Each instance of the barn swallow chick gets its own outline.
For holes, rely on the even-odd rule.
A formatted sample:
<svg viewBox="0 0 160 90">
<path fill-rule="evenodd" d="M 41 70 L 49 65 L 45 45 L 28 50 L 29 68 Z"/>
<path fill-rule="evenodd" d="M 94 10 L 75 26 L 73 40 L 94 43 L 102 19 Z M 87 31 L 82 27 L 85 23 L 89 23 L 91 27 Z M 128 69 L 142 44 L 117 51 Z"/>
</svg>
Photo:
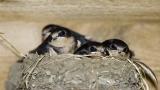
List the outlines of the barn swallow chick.
<svg viewBox="0 0 160 90">
<path fill-rule="evenodd" d="M 108 53 L 104 54 L 104 48 L 103 48 L 101 43 L 100 42 L 96 42 L 92 41 L 93 42 L 89 42 L 83 45 L 74 52 L 74 54 L 82 55 L 93 56 L 105 56 L 110 55 Z"/>
<path fill-rule="evenodd" d="M 85 36 L 79 34 L 73 31 L 70 31 L 72 30 L 59 26 L 53 25 L 49 25 L 45 27 L 44 30 L 49 30 L 49 32 L 48 36 L 43 37 L 46 39 L 42 42 L 42 44 L 38 46 L 35 50 L 31 51 L 32 52 L 37 52 L 39 54 L 43 54 L 49 51 L 53 51 L 51 52 L 55 51 L 58 54 L 73 53 L 74 53 L 74 52 L 77 48 L 85 43 L 89 42 L 89 40 L 85 39 Z"/>
<path fill-rule="evenodd" d="M 109 53 L 109 56 L 121 57 L 125 58 L 128 57 L 126 58 L 131 58 L 135 55 L 134 54 L 129 48 L 127 44 L 123 41 L 119 39 L 110 39 L 105 41 L 102 43 L 102 44 L 105 49 L 106 50 L 104 51 Z"/>
<path fill-rule="evenodd" d="M 79 47 L 84 44 L 90 41 L 91 40 L 88 40 L 85 36 L 71 30 L 71 29 L 57 25 L 53 24 L 48 24 L 50 25 L 46 25 L 42 30 L 42 41 L 43 41 L 52 33 L 57 32 L 58 29 L 59 31 L 62 30 L 68 33 L 72 33 L 71 34 L 77 41 L 77 47 Z"/>
<path fill-rule="evenodd" d="M 76 47 L 77 42 L 76 41 L 76 40 L 72 35 L 71 33 L 66 31 L 67 30 L 63 30 L 55 29 L 57 30 L 53 30 L 55 31 L 53 32 L 39 45 L 36 49 L 31 51 L 30 53 L 37 53 L 38 55 L 42 55 L 46 53 L 50 53 L 50 55 L 53 55 L 53 52 L 56 52 L 58 54 L 69 53 L 73 53 Z"/>
</svg>

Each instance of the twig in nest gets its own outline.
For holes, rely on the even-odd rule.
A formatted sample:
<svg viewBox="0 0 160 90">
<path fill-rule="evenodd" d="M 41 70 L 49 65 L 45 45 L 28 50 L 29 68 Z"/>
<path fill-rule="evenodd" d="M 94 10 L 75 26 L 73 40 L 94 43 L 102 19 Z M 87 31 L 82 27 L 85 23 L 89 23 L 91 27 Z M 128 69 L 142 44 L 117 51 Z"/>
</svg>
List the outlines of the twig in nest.
<svg viewBox="0 0 160 90">
<path fill-rule="evenodd" d="M 96 55 L 92 54 L 94 55 L 91 54 L 89 55 L 75 55 L 79 58 L 85 57 L 92 58 L 104 58 L 104 56 Z"/>
<path fill-rule="evenodd" d="M 37 60 L 39 61 L 37 61 L 30 66 L 29 67 L 27 70 L 24 70 L 28 72 L 22 72 L 26 74 L 23 76 L 23 81 L 24 79 L 26 88 L 29 88 L 28 84 L 29 80 L 30 77 L 33 72 L 37 66 L 41 61 L 41 59 L 42 61 L 45 56 L 42 56 L 42 57 Z"/>
<path fill-rule="evenodd" d="M 139 68 L 134 62 L 129 59 L 127 59 L 129 62 L 130 63 L 134 66 L 139 74 L 141 79 L 142 79 L 143 85 L 146 85 L 142 87 L 144 88 L 142 89 L 146 90 L 150 90 L 149 87 L 149 86 L 145 80 L 144 81 L 143 76 Z"/>
<path fill-rule="evenodd" d="M 9 48 L 12 52 L 13 53 L 17 56 L 21 58 L 21 57 L 25 57 L 25 55 L 24 55 L 17 50 L 5 37 L 1 35 L 1 34 L 5 34 L 0 32 L 0 38 L 1 37 L 3 41 L 6 41 L 4 42 L 8 45 L 6 45 L 8 49 Z"/>
<path fill-rule="evenodd" d="M 138 67 L 140 67 L 141 72 L 143 73 L 143 77 L 149 81 L 155 89 L 156 90 L 158 90 L 158 81 L 156 76 L 152 70 L 146 65 L 143 63 L 139 61 L 135 60 L 134 64 L 135 63 Z"/>
</svg>

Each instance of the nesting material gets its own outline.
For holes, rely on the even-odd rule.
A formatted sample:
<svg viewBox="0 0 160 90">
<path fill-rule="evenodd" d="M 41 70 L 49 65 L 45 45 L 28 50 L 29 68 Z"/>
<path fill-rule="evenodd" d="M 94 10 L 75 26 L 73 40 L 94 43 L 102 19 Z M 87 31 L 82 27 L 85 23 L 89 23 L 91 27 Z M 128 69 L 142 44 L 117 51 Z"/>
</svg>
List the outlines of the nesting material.
<svg viewBox="0 0 160 90">
<path fill-rule="evenodd" d="M 65 55 L 59 55 L 51 56 L 47 55 L 43 56 L 33 55 L 29 55 L 21 62 L 15 64 L 11 67 L 9 78 L 6 84 L 7 89 L 5 90 L 144 90 L 144 86 L 140 75 L 137 71 L 137 69 L 131 63 L 126 60 L 121 60 L 117 58 L 105 57 L 106 58 L 98 57 L 90 58 L 82 56 L 73 55 L 67 54 L 63 54 Z"/>
</svg>

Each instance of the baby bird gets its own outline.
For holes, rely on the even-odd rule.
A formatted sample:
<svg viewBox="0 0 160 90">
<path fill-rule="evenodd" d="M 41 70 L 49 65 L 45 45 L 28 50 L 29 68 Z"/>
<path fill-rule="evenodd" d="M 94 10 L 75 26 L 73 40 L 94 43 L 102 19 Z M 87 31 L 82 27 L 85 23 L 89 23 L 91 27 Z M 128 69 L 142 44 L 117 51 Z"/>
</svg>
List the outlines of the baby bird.
<svg viewBox="0 0 160 90">
<path fill-rule="evenodd" d="M 42 30 L 42 41 L 44 41 L 50 34 L 56 30 L 65 30 L 66 32 L 70 32 L 76 39 L 78 43 L 77 46 L 78 47 L 79 47 L 84 44 L 88 42 L 89 41 L 91 41 L 83 35 L 80 34 L 76 32 L 71 30 L 71 29 L 65 27 L 59 26 L 61 25 L 50 24 L 48 25 L 46 25 Z"/>
<path fill-rule="evenodd" d="M 101 43 L 99 42 L 91 41 L 93 42 L 89 42 L 83 45 L 74 52 L 74 54 L 82 55 L 95 56 L 105 56 L 109 55 L 109 53 L 105 53 L 104 55 L 104 48 L 103 48 Z"/>
<path fill-rule="evenodd" d="M 105 52 L 109 53 L 109 56 L 124 57 L 128 58 L 132 58 L 134 55 L 134 54 L 129 48 L 127 44 L 123 41 L 119 39 L 110 39 L 108 40 L 104 40 L 106 41 L 102 42 L 103 47 L 105 48 Z"/>
<path fill-rule="evenodd" d="M 73 31 L 67 28 L 56 25 L 51 24 L 44 27 L 42 37 L 43 42 L 34 50 L 33 50 L 29 53 L 38 53 L 40 55 L 44 54 L 48 52 L 52 55 L 53 53 L 53 51 L 57 53 L 57 54 L 74 53 L 75 50 L 82 45 L 90 41 L 85 38 L 85 36 L 81 35 L 80 34 Z"/>
</svg>

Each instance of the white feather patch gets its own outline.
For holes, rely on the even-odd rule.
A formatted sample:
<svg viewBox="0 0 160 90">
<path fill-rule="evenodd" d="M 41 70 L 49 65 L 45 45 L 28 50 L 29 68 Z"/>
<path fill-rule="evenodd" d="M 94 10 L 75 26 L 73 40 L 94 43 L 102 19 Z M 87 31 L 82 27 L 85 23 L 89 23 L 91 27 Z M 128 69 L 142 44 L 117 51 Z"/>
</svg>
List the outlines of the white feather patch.
<svg viewBox="0 0 160 90">
<path fill-rule="evenodd" d="M 77 47 L 79 48 L 81 45 L 81 43 L 78 39 L 77 41 Z"/>
</svg>

